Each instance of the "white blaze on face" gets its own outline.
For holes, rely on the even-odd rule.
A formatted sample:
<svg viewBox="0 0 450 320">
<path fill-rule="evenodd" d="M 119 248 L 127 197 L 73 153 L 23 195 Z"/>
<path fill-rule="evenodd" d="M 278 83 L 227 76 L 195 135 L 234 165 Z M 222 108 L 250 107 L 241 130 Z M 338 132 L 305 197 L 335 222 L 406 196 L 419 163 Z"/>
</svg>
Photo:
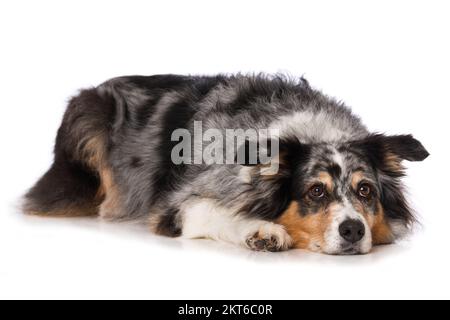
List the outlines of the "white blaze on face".
<svg viewBox="0 0 450 320">
<path fill-rule="evenodd" d="M 334 149 L 334 153 L 332 157 L 332 159 L 336 165 L 337 164 L 340 167 L 342 172 L 345 172 L 346 170 L 345 160 L 343 155 L 336 149 Z"/>
<path fill-rule="evenodd" d="M 372 237 L 370 228 L 365 218 L 360 213 L 355 210 L 350 201 L 346 198 L 344 198 L 343 202 L 335 207 L 330 213 L 332 216 L 331 222 L 325 233 L 324 238 L 325 243 L 323 249 L 324 252 L 330 254 L 340 254 L 346 245 L 346 241 L 340 236 L 339 228 L 342 223 L 347 220 L 357 220 L 364 224 L 365 230 L 365 234 L 362 240 L 353 245 L 357 252 L 364 254 L 369 252 L 372 247 Z"/>
</svg>

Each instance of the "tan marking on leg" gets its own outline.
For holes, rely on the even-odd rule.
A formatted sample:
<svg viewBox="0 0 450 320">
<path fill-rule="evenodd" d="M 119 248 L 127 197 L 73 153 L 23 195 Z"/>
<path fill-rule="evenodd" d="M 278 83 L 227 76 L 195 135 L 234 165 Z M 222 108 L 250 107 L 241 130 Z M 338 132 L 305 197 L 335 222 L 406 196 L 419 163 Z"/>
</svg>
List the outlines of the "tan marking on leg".
<svg viewBox="0 0 450 320">
<path fill-rule="evenodd" d="M 106 166 L 106 160 L 105 154 L 106 154 L 104 138 L 103 139 L 102 134 L 99 134 L 86 141 L 82 144 L 80 144 L 78 155 L 81 159 L 84 162 L 88 165 L 93 169 L 99 171 Z"/>
<path fill-rule="evenodd" d="M 98 212 L 97 207 L 95 206 L 86 205 L 86 206 L 69 207 L 64 209 L 49 211 L 42 212 L 31 210 L 24 209 L 24 213 L 27 214 L 42 217 L 68 218 L 83 217 L 96 215 Z"/>
<path fill-rule="evenodd" d="M 106 158 L 106 152 L 104 139 L 101 133 L 88 140 L 83 146 L 81 153 L 84 162 L 88 164 L 93 169 L 98 172 L 100 179 L 100 187 L 95 198 L 100 200 L 99 214 L 102 218 L 109 219 L 119 218 L 123 213 L 120 203 L 120 193 L 116 184 L 114 181 L 114 176 Z"/>
<path fill-rule="evenodd" d="M 158 234 L 158 228 L 160 224 L 161 220 L 161 218 L 162 212 L 161 214 L 158 210 L 154 210 L 149 216 L 147 222 L 148 220 L 148 226 L 151 232 Z"/>
<path fill-rule="evenodd" d="M 114 181 L 113 175 L 111 170 L 104 168 L 100 173 L 101 184 L 100 193 L 104 195 L 104 199 L 100 206 L 100 210 L 99 213 L 102 218 L 108 219 L 112 219 L 120 217 L 124 213 L 120 204 L 120 193 Z"/>
</svg>

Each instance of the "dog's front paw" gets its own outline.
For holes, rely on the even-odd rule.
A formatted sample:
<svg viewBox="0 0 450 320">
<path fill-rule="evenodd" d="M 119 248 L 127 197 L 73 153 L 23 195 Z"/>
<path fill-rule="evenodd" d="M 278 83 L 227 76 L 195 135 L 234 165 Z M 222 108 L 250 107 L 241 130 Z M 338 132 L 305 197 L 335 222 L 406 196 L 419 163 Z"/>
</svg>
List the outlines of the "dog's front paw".
<svg viewBox="0 0 450 320">
<path fill-rule="evenodd" d="M 256 233 L 253 233 L 247 237 L 246 241 L 246 245 L 251 249 L 257 251 L 268 251 L 273 252 L 282 251 L 286 250 L 290 248 L 292 244 L 292 239 L 286 231 L 283 226 L 268 222 L 263 224 Z"/>
</svg>

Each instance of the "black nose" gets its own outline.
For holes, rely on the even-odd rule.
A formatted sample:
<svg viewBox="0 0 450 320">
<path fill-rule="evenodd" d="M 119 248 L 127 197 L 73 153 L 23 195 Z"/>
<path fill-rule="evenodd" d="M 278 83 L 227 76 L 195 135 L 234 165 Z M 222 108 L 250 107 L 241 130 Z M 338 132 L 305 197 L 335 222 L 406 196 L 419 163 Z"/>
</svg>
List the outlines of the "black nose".
<svg viewBox="0 0 450 320">
<path fill-rule="evenodd" d="M 339 232 L 342 238 L 346 240 L 351 243 L 355 243 L 359 241 L 364 237 L 365 233 L 365 227 L 363 223 L 357 220 L 350 219 L 345 221 L 339 226 Z"/>
</svg>

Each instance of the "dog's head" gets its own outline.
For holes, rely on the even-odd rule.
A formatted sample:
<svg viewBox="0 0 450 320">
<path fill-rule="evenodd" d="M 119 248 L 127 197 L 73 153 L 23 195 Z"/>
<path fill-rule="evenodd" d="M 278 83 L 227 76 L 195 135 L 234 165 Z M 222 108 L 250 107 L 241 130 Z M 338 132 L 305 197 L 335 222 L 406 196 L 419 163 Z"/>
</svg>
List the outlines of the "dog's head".
<svg viewBox="0 0 450 320">
<path fill-rule="evenodd" d="M 278 218 L 278 223 L 283 224 L 294 240 L 295 247 L 330 254 L 361 254 L 368 253 L 374 245 L 391 243 L 406 233 L 415 219 L 404 196 L 402 184 L 400 179 L 404 174 L 403 160 L 422 161 L 429 155 L 421 143 L 409 135 L 392 136 L 372 135 L 364 139 L 337 144 L 302 144 L 295 142 L 280 141 L 280 168 L 279 177 L 289 184 L 289 199 L 285 205 L 286 209 Z"/>
</svg>

